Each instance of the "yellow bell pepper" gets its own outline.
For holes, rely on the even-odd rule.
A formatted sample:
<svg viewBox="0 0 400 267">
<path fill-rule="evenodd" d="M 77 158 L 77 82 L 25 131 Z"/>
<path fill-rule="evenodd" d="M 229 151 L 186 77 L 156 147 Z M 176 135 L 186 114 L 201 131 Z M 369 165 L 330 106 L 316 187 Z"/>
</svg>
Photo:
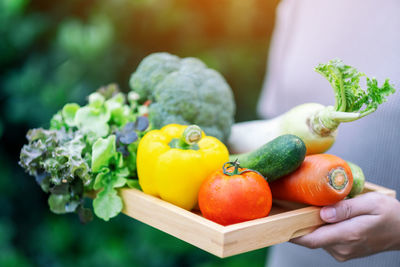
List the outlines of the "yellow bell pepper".
<svg viewBox="0 0 400 267">
<path fill-rule="evenodd" d="M 159 197 L 164 200 L 188 210 L 194 208 L 197 203 L 198 193 L 203 180 L 229 160 L 229 152 L 225 145 L 215 137 L 206 136 L 197 125 L 186 126 L 175 124 L 169 124 L 161 129 L 148 132 L 141 140 L 138 147 L 137 156 L 137 167 L 139 183 L 143 191 L 148 194 Z"/>
</svg>

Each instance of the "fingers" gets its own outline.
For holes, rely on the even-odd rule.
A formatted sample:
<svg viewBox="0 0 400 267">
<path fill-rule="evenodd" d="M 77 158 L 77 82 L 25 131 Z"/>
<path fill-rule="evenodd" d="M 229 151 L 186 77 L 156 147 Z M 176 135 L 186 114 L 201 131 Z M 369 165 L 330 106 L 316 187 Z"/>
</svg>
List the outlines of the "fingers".
<svg viewBox="0 0 400 267">
<path fill-rule="evenodd" d="M 332 234 L 331 225 L 326 225 L 328 226 L 323 226 L 317 229 L 313 232 L 309 234 L 299 237 L 290 240 L 290 242 L 303 246 L 313 249 L 324 247 L 329 245 L 330 244 L 335 243 L 337 234 L 333 235 Z"/>
<path fill-rule="evenodd" d="M 379 204 L 379 199 L 385 196 L 375 193 L 368 193 L 358 197 L 341 201 L 332 206 L 327 206 L 322 208 L 320 212 L 320 216 L 323 221 L 330 223 L 334 223 L 343 221 L 357 216 L 371 214 L 369 215 L 376 214 L 377 210 L 376 208 Z"/>
<path fill-rule="evenodd" d="M 323 248 L 339 244 L 355 243 L 361 241 L 365 237 L 361 234 L 363 230 L 361 229 L 366 225 L 368 225 L 368 221 L 371 220 L 370 216 L 361 216 L 354 219 L 352 219 L 339 223 L 335 224 L 331 224 L 323 226 L 317 229 L 313 232 L 309 234 L 290 240 L 293 243 L 301 245 L 312 249 L 319 248 Z"/>
</svg>

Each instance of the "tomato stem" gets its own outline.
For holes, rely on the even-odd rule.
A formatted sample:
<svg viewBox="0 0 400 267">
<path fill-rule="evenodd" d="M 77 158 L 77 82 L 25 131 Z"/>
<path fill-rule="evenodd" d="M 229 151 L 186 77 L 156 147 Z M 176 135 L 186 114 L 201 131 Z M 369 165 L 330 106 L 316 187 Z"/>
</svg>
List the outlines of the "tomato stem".
<svg viewBox="0 0 400 267">
<path fill-rule="evenodd" d="M 240 169 L 240 164 L 238 161 L 238 159 L 234 160 L 236 161 L 230 162 L 226 162 L 223 166 L 223 173 L 228 176 L 239 175 L 240 175 L 247 172 L 254 172 L 258 174 L 263 177 L 264 177 L 263 175 L 258 172 L 254 170 L 244 168 L 241 172 L 239 169 Z M 233 167 L 234 167 L 233 171 L 228 171 L 229 168 Z"/>
<path fill-rule="evenodd" d="M 240 174 L 239 170 L 240 166 L 240 165 L 237 158 L 236 160 L 232 162 L 228 162 L 224 163 L 223 167 L 223 173 L 226 175 L 231 176 Z M 232 171 L 228 171 L 228 170 L 230 167 L 234 167 L 234 170 Z"/>
</svg>

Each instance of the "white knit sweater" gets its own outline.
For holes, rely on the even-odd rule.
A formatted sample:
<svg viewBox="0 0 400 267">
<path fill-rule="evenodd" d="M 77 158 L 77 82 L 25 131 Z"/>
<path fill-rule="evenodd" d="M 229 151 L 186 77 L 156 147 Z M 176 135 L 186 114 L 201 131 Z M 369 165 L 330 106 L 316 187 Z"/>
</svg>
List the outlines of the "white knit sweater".
<svg viewBox="0 0 400 267">
<path fill-rule="evenodd" d="M 264 117 L 273 117 L 282 113 L 299 104 L 313 102 L 329 105 L 334 105 L 334 93 L 327 80 L 312 70 L 319 63 L 325 63 L 334 58 L 340 58 L 347 64 L 355 67 L 369 76 L 375 76 L 382 84 L 385 78 L 389 78 L 398 91 L 388 98 L 388 102 L 381 105 L 376 112 L 358 121 L 340 124 L 336 143 L 328 152 L 349 160 L 361 166 L 368 181 L 395 189 L 400 196 L 400 0 L 283 0 L 278 9 L 276 25 L 271 45 L 266 78 L 259 104 L 259 113 Z M 373 267 L 400 267 L 400 251 L 382 253 L 365 258 L 353 260 L 343 263 L 338 263 L 322 249 L 312 250 L 288 243 L 274 247 L 269 259 L 269 267 L 328 267 L 332 266 Z"/>
</svg>

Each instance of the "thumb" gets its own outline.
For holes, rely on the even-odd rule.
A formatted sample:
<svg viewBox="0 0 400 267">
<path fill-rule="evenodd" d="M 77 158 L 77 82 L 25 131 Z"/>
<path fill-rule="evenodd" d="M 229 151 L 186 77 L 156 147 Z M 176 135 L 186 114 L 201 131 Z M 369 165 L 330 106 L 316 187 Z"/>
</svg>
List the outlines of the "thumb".
<svg viewBox="0 0 400 267">
<path fill-rule="evenodd" d="M 359 197 L 354 198 L 340 201 L 334 205 L 330 206 L 323 207 L 320 212 L 320 216 L 322 220 L 328 223 L 333 223 L 342 221 L 358 216 L 368 214 L 373 214 L 374 211 L 377 204 L 376 197 L 372 193 L 366 194 Z"/>
</svg>

